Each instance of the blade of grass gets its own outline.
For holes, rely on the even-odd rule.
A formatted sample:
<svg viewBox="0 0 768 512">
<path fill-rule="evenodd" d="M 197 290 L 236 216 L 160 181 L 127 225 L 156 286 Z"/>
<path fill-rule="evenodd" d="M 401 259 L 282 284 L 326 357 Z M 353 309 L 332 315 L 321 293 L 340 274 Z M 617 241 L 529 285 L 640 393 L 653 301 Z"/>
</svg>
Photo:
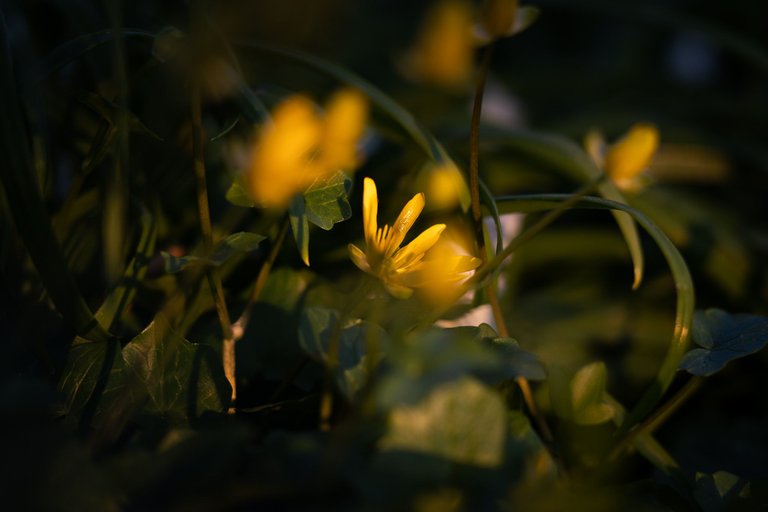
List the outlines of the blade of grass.
<svg viewBox="0 0 768 512">
<path fill-rule="evenodd" d="M 51 221 L 44 204 L 32 165 L 27 127 L 15 82 L 4 16 L 0 10 L 0 93 L 6 106 L 0 120 L 0 158 L 4 164 L 0 166 L 0 175 L 8 204 L 14 218 L 15 224 L 45 287 L 53 303 L 64 319 L 80 336 L 95 341 L 106 341 L 110 339 L 108 332 L 100 325 L 80 293 L 70 272 L 51 225 Z"/>
<path fill-rule="evenodd" d="M 677 293 L 675 324 L 670 346 L 654 381 L 625 419 L 618 434 L 623 435 L 648 415 L 658 403 L 672 382 L 681 359 L 689 346 L 695 299 L 692 280 L 687 265 L 677 249 L 667 236 L 643 213 L 624 204 L 596 197 L 585 197 L 578 200 L 572 208 L 616 210 L 625 212 L 644 228 L 657 244 L 670 268 Z M 495 198 L 502 212 L 532 212 L 555 208 L 562 203 L 569 200 L 573 196 L 558 194 L 541 194 L 541 195 L 507 196 Z"/>
</svg>

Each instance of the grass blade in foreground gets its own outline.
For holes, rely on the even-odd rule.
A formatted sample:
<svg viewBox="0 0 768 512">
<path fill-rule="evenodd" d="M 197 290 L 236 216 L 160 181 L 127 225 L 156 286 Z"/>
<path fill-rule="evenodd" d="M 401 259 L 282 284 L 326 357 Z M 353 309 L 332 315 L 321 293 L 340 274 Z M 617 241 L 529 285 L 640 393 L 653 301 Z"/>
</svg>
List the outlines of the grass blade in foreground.
<svg viewBox="0 0 768 512">
<path fill-rule="evenodd" d="M 674 333 L 667 353 L 655 380 L 634 408 L 626 417 L 620 429 L 623 434 L 643 419 L 657 404 L 671 383 L 679 364 L 689 345 L 694 309 L 694 300 L 693 285 L 688 268 L 678 250 L 665 234 L 647 217 L 641 212 L 624 204 L 595 197 L 584 197 L 575 204 L 573 208 L 592 209 L 618 210 L 628 213 L 639 224 L 643 227 L 654 240 L 663 254 L 671 270 L 677 293 L 677 300 Z M 539 195 L 509 196 L 496 198 L 501 212 L 532 212 L 555 208 L 561 203 L 568 200 L 570 196 L 561 194 L 543 194 Z"/>
</svg>

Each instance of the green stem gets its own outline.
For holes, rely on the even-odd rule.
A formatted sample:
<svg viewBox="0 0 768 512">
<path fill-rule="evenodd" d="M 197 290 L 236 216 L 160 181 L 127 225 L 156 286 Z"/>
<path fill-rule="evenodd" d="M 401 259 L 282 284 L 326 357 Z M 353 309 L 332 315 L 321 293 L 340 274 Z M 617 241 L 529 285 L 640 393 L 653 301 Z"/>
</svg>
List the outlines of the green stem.
<svg viewBox="0 0 768 512">
<path fill-rule="evenodd" d="M 694 376 L 673 396 L 666 402 L 652 413 L 644 422 L 629 432 L 616 446 L 611 452 L 608 458 L 609 461 L 615 461 L 629 446 L 633 445 L 638 437 L 644 435 L 651 435 L 695 393 L 704 382 L 702 377 Z"/>
<path fill-rule="evenodd" d="M 204 133 L 202 127 L 202 117 L 200 91 L 197 84 L 193 87 L 191 104 L 192 116 L 192 137 L 193 161 L 197 187 L 197 203 L 205 254 L 210 254 L 213 247 L 213 233 L 208 198 L 205 163 L 204 158 Z M 236 399 L 236 377 L 235 344 L 232 327 L 226 304 L 223 287 L 218 270 L 214 266 L 209 266 L 206 272 L 209 284 L 214 301 L 223 337 L 222 354 L 222 362 L 226 377 L 232 388 L 231 401 L 234 407 Z M 235 411 L 231 408 L 230 413 Z"/>
</svg>

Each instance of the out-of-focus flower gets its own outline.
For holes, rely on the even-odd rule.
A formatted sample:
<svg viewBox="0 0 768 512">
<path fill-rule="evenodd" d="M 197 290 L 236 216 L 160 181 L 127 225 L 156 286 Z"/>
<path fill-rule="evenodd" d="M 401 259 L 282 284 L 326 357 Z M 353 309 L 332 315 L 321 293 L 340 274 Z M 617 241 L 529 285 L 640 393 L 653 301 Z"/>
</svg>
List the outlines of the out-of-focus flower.
<svg viewBox="0 0 768 512">
<path fill-rule="evenodd" d="M 432 289 L 460 281 L 466 277 L 465 273 L 479 267 L 480 259 L 466 255 L 453 255 L 449 257 L 443 253 L 425 259 L 425 255 L 437 244 L 441 234 L 446 229 L 446 224 L 437 224 L 430 227 L 405 246 L 400 247 L 407 233 L 423 210 L 425 203 L 424 193 L 416 194 L 405 206 L 392 226 L 385 225 L 379 229 L 377 221 L 378 199 L 376 187 L 373 179 L 368 178 L 364 179 L 363 203 L 363 219 L 365 243 L 365 251 L 350 243 L 348 247 L 352 261 L 362 270 L 380 279 L 389 292 L 397 298 L 405 299 L 411 296 L 415 288 Z"/>
<path fill-rule="evenodd" d="M 480 14 L 480 21 L 487 34 L 493 38 L 498 38 L 502 37 L 511 29 L 517 17 L 518 4 L 518 0 L 484 0 Z"/>
<path fill-rule="evenodd" d="M 249 161 L 246 177 L 249 194 L 256 203 L 269 208 L 281 208 L 287 206 L 293 196 L 302 192 L 318 179 L 337 171 L 354 169 L 359 163 L 357 144 L 365 129 L 368 112 L 367 102 L 361 92 L 351 89 L 342 89 L 329 100 L 323 116 L 309 98 L 301 95 L 293 95 L 282 102 L 273 110 L 271 122 L 264 127 L 258 135 Z"/>
<path fill-rule="evenodd" d="M 458 168 L 454 164 L 450 163 L 431 167 L 424 172 L 424 188 L 427 193 L 427 210 L 448 210 L 458 206 L 461 200 L 462 196 L 467 196 L 468 192 L 466 184 L 462 175 Z"/>
<path fill-rule="evenodd" d="M 646 123 L 637 123 L 620 139 L 612 145 L 607 148 L 600 132 L 590 132 L 585 141 L 586 149 L 597 165 L 603 169 L 608 177 L 621 189 L 629 191 L 635 191 L 641 189 L 644 184 L 640 174 L 647 169 L 657 151 L 659 144 L 659 134 L 657 129 L 654 125 Z"/>
<path fill-rule="evenodd" d="M 539 13 L 538 9 L 528 6 L 519 6 L 518 0 L 485 0 L 479 12 L 479 21 L 474 28 L 474 35 L 477 44 L 484 45 L 501 38 L 512 36 L 528 28 L 538 17 Z"/>
<path fill-rule="evenodd" d="M 474 15 L 471 4 L 464 0 L 441 0 L 428 12 L 416 43 L 403 60 L 403 72 L 413 80 L 449 88 L 459 88 L 468 84 L 472 72 L 475 46 L 472 31 Z"/>
</svg>

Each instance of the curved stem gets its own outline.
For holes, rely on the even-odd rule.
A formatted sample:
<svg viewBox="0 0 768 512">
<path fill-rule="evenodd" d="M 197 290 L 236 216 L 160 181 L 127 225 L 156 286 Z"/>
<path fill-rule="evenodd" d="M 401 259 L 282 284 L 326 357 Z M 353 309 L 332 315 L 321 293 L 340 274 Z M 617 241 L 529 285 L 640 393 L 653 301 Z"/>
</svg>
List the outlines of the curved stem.
<svg viewBox="0 0 768 512">
<path fill-rule="evenodd" d="M 573 197 L 560 194 L 542 194 L 538 195 L 497 197 L 497 201 L 510 206 L 512 211 L 538 211 L 543 209 L 563 207 L 566 203 L 575 208 L 618 210 L 628 213 L 644 228 L 657 244 L 668 264 L 674 280 L 677 293 L 675 325 L 670 346 L 654 381 L 645 392 L 638 403 L 623 421 L 619 431 L 619 435 L 625 434 L 652 411 L 670 385 L 676 373 L 679 363 L 686 351 L 690 341 L 695 299 L 693 292 L 693 284 L 688 267 L 677 249 L 661 229 L 640 211 L 624 204 L 595 197 L 584 197 L 574 202 Z"/>
</svg>

